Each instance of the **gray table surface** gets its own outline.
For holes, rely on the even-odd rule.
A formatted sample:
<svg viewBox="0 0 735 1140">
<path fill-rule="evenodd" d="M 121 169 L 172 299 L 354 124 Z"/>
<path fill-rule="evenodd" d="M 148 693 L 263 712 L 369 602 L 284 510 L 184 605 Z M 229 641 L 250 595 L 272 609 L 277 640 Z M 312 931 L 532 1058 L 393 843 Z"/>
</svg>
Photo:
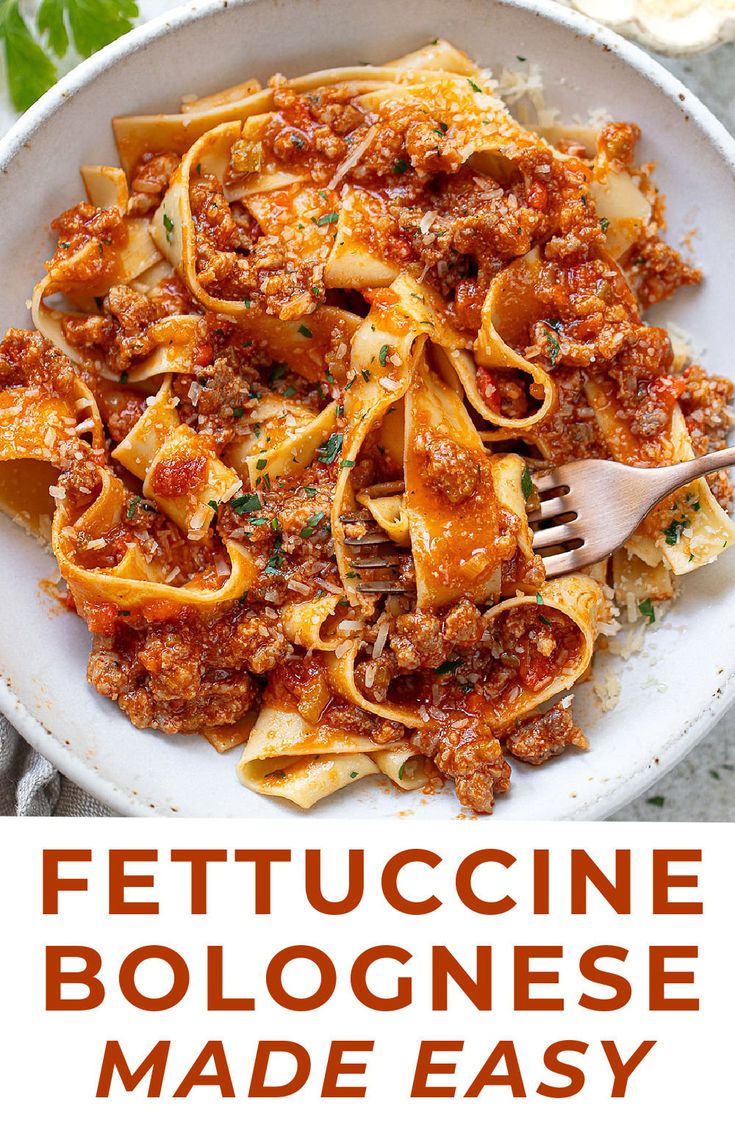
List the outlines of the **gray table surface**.
<svg viewBox="0 0 735 1140">
<path fill-rule="evenodd" d="M 664 777 L 651 789 L 611 818 L 621 821 L 735 821 L 735 707 L 715 727 L 703 743 L 675 769 Z M 706 103 L 731 132 L 735 135 L 735 45 L 724 45 L 703 55 L 660 60 Z M 67 781 L 62 781 L 60 798 L 53 814 L 89 814 L 93 805 L 85 805 Z M 167 5 L 144 4 L 145 8 L 159 9 Z"/>
</svg>

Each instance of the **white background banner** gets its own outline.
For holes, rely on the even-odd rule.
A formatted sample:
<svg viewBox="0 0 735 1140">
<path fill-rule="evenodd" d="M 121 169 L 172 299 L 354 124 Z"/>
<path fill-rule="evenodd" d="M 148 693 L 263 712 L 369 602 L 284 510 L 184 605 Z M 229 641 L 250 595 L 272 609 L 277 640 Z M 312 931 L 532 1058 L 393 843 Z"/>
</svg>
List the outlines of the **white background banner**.
<svg viewBox="0 0 735 1140">
<path fill-rule="evenodd" d="M 74 1140 L 253 1135 L 356 1138 L 411 1134 L 438 1138 L 471 1125 L 488 1133 L 512 1126 L 516 1136 L 613 1138 L 661 1133 L 671 1140 L 702 1134 L 703 1117 L 724 1123 L 731 1115 L 732 1068 L 729 1041 L 735 1006 L 732 965 L 734 825 L 460 824 L 443 825 L 241 821 L 1 820 L 2 852 L 2 1114 L 16 1135 Z M 62 976 L 87 970 L 84 983 Z"/>
</svg>

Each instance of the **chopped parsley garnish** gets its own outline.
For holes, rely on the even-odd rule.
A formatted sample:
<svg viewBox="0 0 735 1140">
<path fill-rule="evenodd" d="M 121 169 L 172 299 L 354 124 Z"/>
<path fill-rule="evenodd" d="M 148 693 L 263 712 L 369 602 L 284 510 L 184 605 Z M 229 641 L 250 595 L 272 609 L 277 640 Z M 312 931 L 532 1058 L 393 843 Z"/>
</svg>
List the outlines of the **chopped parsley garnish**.
<svg viewBox="0 0 735 1140">
<path fill-rule="evenodd" d="M 651 797 L 647 798 L 646 803 L 652 806 L 659 807 L 663 807 L 665 802 L 665 797 L 660 795 L 656 795 Z"/>
<path fill-rule="evenodd" d="M 267 465 L 267 459 L 263 458 L 259 458 L 256 463 L 256 469 L 260 471 L 264 469 Z"/>
<path fill-rule="evenodd" d="M 525 500 L 528 501 L 534 489 L 530 471 L 527 465 L 525 465 L 521 477 L 521 489 Z"/>
<path fill-rule="evenodd" d="M 448 126 L 445 122 L 439 121 L 438 128 L 434 128 L 434 133 L 435 133 L 441 136 L 445 135 L 448 131 Z"/>
<path fill-rule="evenodd" d="M 357 778 L 359 772 L 355 771 L 351 771 L 350 774 L 350 778 L 353 779 Z"/>
<path fill-rule="evenodd" d="M 141 501 L 140 496 L 134 496 L 129 502 L 126 514 L 128 520 L 132 519 L 134 515 L 137 506 Z"/>
<path fill-rule="evenodd" d="M 326 465 L 332 464 L 338 456 L 341 450 L 343 441 L 343 433 L 332 433 L 326 441 L 317 450 L 317 457 L 320 462 Z"/>
<path fill-rule="evenodd" d="M 315 487 L 311 486 L 306 486 L 304 489 L 305 494 L 310 498 L 315 497 L 317 492 Z"/>
<path fill-rule="evenodd" d="M 638 609 L 641 615 L 647 619 L 648 624 L 653 624 L 655 621 L 655 613 L 653 604 L 650 598 L 646 598 L 638 604 Z"/>
<path fill-rule="evenodd" d="M 560 354 L 561 348 L 560 344 L 556 336 L 551 332 L 544 328 L 544 332 L 549 348 L 549 358 L 550 366 L 554 367 Z M 550 322 L 544 322 L 546 323 L 550 325 Z"/>
<path fill-rule="evenodd" d="M 409 164 L 402 158 L 397 160 L 394 164 L 393 168 L 393 172 L 397 174 L 402 174 L 406 172 L 409 168 Z"/>
<path fill-rule="evenodd" d="M 167 243 L 172 243 L 172 236 L 174 228 L 174 222 L 168 215 L 164 213 L 163 218 L 163 223 L 166 234 Z"/>
<path fill-rule="evenodd" d="M 544 600 L 541 594 L 537 592 L 536 597 L 536 602 L 539 606 L 544 604 Z"/>
<path fill-rule="evenodd" d="M 482 93 L 482 88 L 470 78 L 468 76 L 468 82 L 473 91 L 477 93 Z"/>
<path fill-rule="evenodd" d="M 600 226 L 603 232 L 606 233 L 609 227 L 610 223 L 609 219 L 606 217 L 600 218 Z"/>
<path fill-rule="evenodd" d="M 274 382 L 281 378 L 287 370 L 287 365 L 284 363 L 278 363 L 273 368 L 269 377 L 269 382 Z"/>
<path fill-rule="evenodd" d="M 282 544 L 282 533 L 277 529 L 275 536 L 273 552 L 270 557 L 265 568 L 265 572 L 271 574 L 278 574 L 283 563 L 284 555 Z M 277 522 L 277 520 L 272 521 Z"/>
<path fill-rule="evenodd" d="M 293 132 L 290 137 L 292 143 L 301 150 L 305 145 L 305 140 L 299 135 Z"/>
<path fill-rule="evenodd" d="M 689 520 L 683 516 L 682 518 L 673 520 L 662 532 L 665 538 L 666 544 L 672 546 L 677 544 L 682 532 L 689 524 Z"/>
<path fill-rule="evenodd" d="M 257 510 L 260 510 L 262 506 L 258 493 L 241 496 L 233 499 L 230 504 L 233 511 L 239 515 L 246 514 L 250 514 Z"/>
<path fill-rule="evenodd" d="M 311 339 L 313 335 L 311 330 L 304 324 L 300 324 L 298 330 L 301 335 L 306 338 Z"/>
<path fill-rule="evenodd" d="M 244 409 L 240 406 L 236 406 L 232 408 L 233 412 L 233 417 L 237 419 L 242 417 L 244 413 Z"/>
<path fill-rule="evenodd" d="M 365 368 L 361 370 L 361 374 L 364 382 L 368 383 L 371 379 L 371 375 L 368 369 Z"/>
<path fill-rule="evenodd" d="M 355 466 L 355 461 L 348 459 L 343 459 L 340 466 L 343 468 L 351 468 Z"/>
<path fill-rule="evenodd" d="M 208 505 L 214 512 L 216 516 L 220 504 L 215 500 L 208 500 Z"/>
<path fill-rule="evenodd" d="M 448 660 L 444 662 L 434 670 L 437 674 L 442 675 L 453 672 L 459 668 L 462 663 L 460 659 L 455 660 Z"/>
<path fill-rule="evenodd" d="M 302 538 L 307 539 L 313 535 L 325 516 L 324 511 L 319 511 L 307 519 L 306 525 L 301 529 L 300 534 Z"/>
<path fill-rule="evenodd" d="M 390 348 L 389 344 L 384 344 L 381 348 L 379 352 L 379 360 L 382 367 L 386 366 L 387 359 Z"/>
<path fill-rule="evenodd" d="M 325 226 L 337 222 L 339 217 L 338 212 L 332 211 L 324 214 L 317 219 L 315 223 L 318 226 Z"/>
<path fill-rule="evenodd" d="M 296 388 L 290 384 L 285 390 L 284 388 L 283 396 L 287 398 L 296 395 Z"/>
<path fill-rule="evenodd" d="M 128 371 L 123 371 L 120 376 L 119 382 L 124 385 L 128 382 L 129 376 Z"/>
<path fill-rule="evenodd" d="M 404 761 L 401 765 L 398 772 L 398 779 L 403 781 L 407 761 Z"/>
</svg>

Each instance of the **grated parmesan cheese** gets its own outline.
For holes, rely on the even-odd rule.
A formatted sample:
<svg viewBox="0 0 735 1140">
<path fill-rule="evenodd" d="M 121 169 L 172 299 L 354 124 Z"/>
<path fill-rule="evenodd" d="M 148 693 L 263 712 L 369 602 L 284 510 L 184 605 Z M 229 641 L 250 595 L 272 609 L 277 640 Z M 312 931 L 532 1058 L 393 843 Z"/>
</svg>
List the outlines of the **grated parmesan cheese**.
<svg viewBox="0 0 735 1140">
<path fill-rule="evenodd" d="M 375 660 L 380 657 L 385 647 L 389 632 L 389 624 L 387 620 L 380 624 L 372 651 L 372 658 Z"/>
</svg>

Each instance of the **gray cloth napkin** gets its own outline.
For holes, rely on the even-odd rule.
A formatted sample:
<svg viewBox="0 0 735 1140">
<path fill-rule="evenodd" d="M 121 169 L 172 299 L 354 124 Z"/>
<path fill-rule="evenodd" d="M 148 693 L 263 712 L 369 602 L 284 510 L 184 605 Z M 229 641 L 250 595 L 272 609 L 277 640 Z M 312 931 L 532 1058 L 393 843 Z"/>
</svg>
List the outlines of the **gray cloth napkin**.
<svg viewBox="0 0 735 1140">
<path fill-rule="evenodd" d="M 114 814 L 92 796 L 61 775 L 50 762 L 30 747 L 10 724 L 0 715 L 0 815 L 39 816 L 109 816 Z"/>
</svg>

